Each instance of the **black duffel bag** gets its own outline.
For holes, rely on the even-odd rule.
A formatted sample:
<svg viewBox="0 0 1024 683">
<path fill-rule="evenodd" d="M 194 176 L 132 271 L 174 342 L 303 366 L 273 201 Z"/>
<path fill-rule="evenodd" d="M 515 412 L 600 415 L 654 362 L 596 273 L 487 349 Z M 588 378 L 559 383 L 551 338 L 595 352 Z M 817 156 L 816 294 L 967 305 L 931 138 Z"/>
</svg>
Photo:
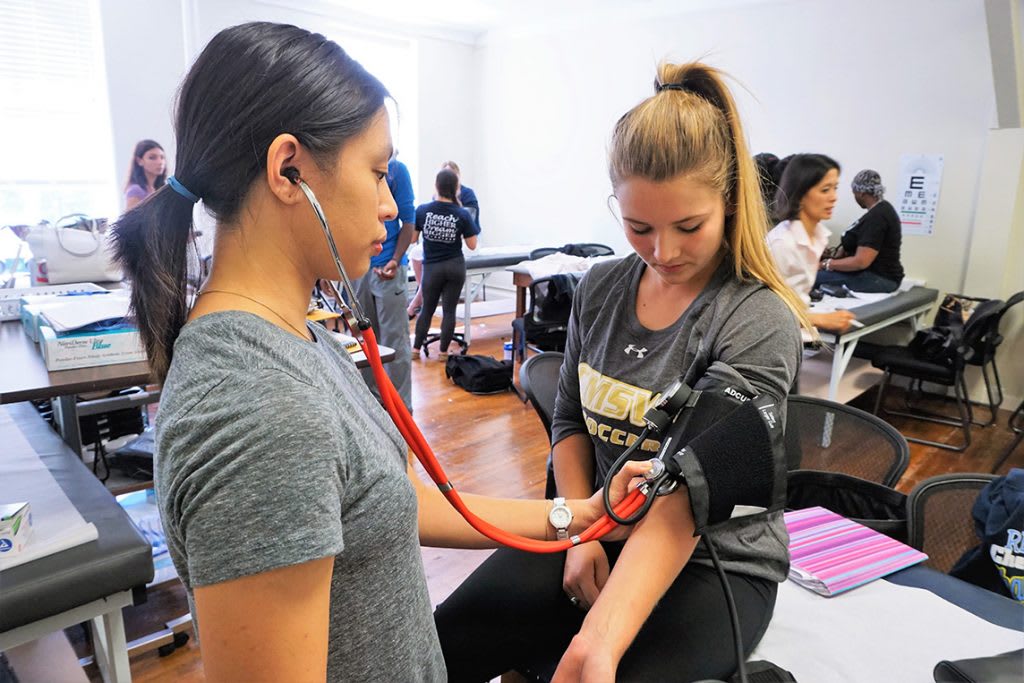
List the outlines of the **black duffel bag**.
<svg viewBox="0 0 1024 683">
<path fill-rule="evenodd" d="M 800 509 L 818 506 L 825 508 L 904 543 L 908 542 L 906 495 L 884 485 L 841 473 L 807 470 L 794 470 L 789 472 L 787 483 L 787 509 Z"/>
<path fill-rule="evenodd" d="M 474 394 L 490 394 L 508 391 L 512 386 L 513 361 L 499 361 L 489 356 L 475 355 L 450 355 L 446 362 L 445 371 L 446 377 L 450 379 L 457 385 Z"/>
</svg>

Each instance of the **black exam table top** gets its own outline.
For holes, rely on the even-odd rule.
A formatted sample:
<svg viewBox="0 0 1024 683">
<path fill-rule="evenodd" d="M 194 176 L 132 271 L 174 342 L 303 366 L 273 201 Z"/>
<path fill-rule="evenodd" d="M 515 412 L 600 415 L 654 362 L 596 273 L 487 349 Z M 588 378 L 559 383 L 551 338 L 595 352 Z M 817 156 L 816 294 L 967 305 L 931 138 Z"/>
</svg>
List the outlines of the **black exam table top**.
<svg viewBox="0 0 1024 683">
<path fill-rule="evenodd" d="M 127 514 L 117 503 L 113 496 L 27 402 L 4 406 L 14 420 L 14 428 L 19 429 L 84 519 L 97 527 L 98 539 L 0 572 L 0 632 L 4 632 L 126 590 L 145 586 L 154 576 L 151 546 L 142 537 Z M 4 436 L 0 428 L 0 444 L 11 443 Z M 0 445 L 0 459 L 4 448 Z"/>
</svg>

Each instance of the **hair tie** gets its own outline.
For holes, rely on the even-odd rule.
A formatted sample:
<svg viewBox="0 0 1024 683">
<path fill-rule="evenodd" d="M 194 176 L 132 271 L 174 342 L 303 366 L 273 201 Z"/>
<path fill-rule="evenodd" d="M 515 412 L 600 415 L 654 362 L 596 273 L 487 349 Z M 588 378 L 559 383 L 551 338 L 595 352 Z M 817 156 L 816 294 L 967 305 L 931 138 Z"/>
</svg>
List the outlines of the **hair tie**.
<svg viewBox="0 0 1024 683">
<path fill-rule="evenodd" d="M 658 93 L 664 90 L 670 90 L 685 91 L 688 89 L 681 83 L 673 83 L 663 84 L 659 83 L 656 87 Z"/>
<path fill-rule="evenodd" d="M 199 197 L 189 190 L 173 176 L 169 176 L 166 181 L 166 184 L 170 186 L 174 191 L 191 202 L 196 204 L 199 200 Z"/>
</svg>

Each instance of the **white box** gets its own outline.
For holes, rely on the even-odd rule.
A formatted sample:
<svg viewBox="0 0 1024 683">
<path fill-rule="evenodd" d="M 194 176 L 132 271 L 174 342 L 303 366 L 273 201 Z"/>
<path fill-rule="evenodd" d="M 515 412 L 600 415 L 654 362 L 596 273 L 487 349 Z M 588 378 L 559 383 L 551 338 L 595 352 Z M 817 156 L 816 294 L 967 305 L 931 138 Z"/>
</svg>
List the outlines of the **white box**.
<svg viewBox="0 0 1024 683">
<path fill-rule="evenodd" d="M 6 558 L 21 552 L 31 536 L 32 528 L 31 508 L 28 502 L 7 504 L 0 504 L 0 558 Z"/>
<path fill-rule="evenodd" d="M 35 343 L 39 343 L 40 332 L 39 331 L 42 321 L 41 316 L 47 309 L 61 305 L 60 301 L 55 300 L 38 303 L 23 303 L 21 307 L 21 320 L 23 332 Z"/>
<path fill-rule="evenodd" d="M 47 369 L 51 371 L 145 361 L 146 357 L 139 332 L 136 328 L 127 326 L 103 332 L 70 333 L 59 335 L 50 327 L 44 324 L 39 327 L 40 338 L 39 343 Z"/>
</svg>

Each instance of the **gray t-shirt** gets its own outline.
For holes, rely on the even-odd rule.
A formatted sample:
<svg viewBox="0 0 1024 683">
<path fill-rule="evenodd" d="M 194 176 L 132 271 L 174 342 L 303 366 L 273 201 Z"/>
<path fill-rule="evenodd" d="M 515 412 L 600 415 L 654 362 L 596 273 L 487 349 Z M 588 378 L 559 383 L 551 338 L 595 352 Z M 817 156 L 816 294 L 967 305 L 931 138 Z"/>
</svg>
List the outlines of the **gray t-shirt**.
<svg viewBox="0 0 1024 683">
<path fill-rule="evenodd" d="M 703 291 L 673 325 L 655 332 L 644 327 L 636 317 L 635 304 L 640 278 L 646 266 L 635 253 L 620 260 L 595 264 L 582 280 L 575 294 L 552 426 L 553 445 L 575 433 L 589 433 L 595 450 L 595 487 L 599 486 L 614 462 L 643 430 L 642 417 L 653 397 L 679 377 L 692 388 L 702 389 L 717 381 L 736 385 L 749 394 L 769 394 L 782 405 L 799 367 L 802 345 L 797 321 L 782 299 L 761 283 L 737 281 L 730 257 L 725 259 Z M 713 533 L 714 544 L 727 570 L 777 581 L 785 580 L 788 570 L 788 537 L 780 512 L 770 517 L 737 522 Z M 660 446 L 660 440 L 652 439 L 639 447 L 640 454 L 653 458 Z M 693 553 L 693 562 L 712 565 L 702 544 Z"/>
<path fill-rule="evenodd" d="M 331 591 L 328 673 L 329 681 L 444 681 L 446 674 L 433 619 L 418 542 L 416 495 L 406 475 L 406 445 L 390 420 L 370 394 L 347 351 L 319 326 L 311 326 L 318 343 L 301 340 L 253 314 L 232 311 L 209 314 L 187 324 L 177 339 L 156 425 L 156 490 L 170 553 L 191 602 L 194 588 L 334 555 Z"/>
</svg>

